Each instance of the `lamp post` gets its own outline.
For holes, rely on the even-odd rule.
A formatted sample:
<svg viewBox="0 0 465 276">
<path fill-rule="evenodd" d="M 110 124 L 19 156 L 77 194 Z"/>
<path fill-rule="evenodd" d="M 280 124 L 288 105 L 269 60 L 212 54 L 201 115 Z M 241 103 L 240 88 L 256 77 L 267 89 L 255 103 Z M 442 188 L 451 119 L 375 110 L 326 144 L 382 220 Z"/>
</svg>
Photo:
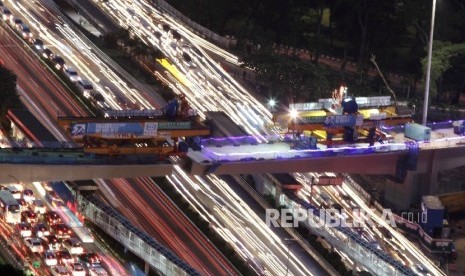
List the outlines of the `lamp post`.
<svg viewBox="0 0 465 276">
<path fill-rule="evenodd" d="M 436 5 L 436 0 L 433 0 L 432 8 L 431 25 L 429 40 L 428 49 L 428 58 L 427 67 L 426 78 L 425 93 L 424 98 L 423 111 L 422 124 L 426 126 L 427 121 L 428 103 L 429 99 L 430 79 L 431 71 L 432 49 L 433 44 L 434 26 L 435 15 Z"/>
</svg>

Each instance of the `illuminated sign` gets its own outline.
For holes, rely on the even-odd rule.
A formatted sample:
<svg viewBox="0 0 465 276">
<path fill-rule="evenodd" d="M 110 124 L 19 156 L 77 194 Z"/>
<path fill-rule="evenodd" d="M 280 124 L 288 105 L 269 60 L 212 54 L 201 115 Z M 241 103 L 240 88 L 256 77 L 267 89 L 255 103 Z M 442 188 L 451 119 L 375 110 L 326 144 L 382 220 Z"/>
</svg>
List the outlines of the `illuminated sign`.
<svg viewBox="0 0 465 276">
<path fill-rule="evenodd" d="M 191 122 L 189 121 L 182 121 L 178 122 L 174 121 L 172 122 L 166 121 L 168 122 L 158 122 L 158 129 L 190 129 L 191 127 Z"/>
<path fill-rule="evenodd" d="M 357 123 L 357 117 L 353 115 L 332 115 L 326 117 L 324 123 L 323 123 L 325 127 L 341 127 L 345 126 L 350 127 L 354 127 Z"/>
</svg>

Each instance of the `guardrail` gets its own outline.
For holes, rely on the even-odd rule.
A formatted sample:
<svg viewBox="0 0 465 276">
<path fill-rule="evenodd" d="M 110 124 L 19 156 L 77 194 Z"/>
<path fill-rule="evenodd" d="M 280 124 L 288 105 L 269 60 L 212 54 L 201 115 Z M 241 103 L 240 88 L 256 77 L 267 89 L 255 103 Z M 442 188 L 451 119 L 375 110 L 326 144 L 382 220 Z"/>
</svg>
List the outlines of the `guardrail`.
<svg viewBox="0 0 465 276">
<path fill-rule="evenodd" d="M 411 269 L 403 265 L 385 252 L 379 250 L 373 245 L 364 240 L 355 233 L 348 229 L 343 227 L 326 227 L 319 225 L 321 223 L 316 221 L 316 225 L 311 224 L 307 217 L 302 223 L 311 231 L 325 238 L 326 241 L 334 247 L 340 250 L 346 254 L 357 263 L 362 265 L 375 275 L 417 275 Z M 313 212 L 314 218 L 320 218 L 319 210 L 308 203 L 295 196 L 284 194 L 287 207 L 290 208 L 295 216 L 301 216 L 309 211 Z"/>
<path fill-rule="evenodd" d="M 360 155 L 369 154 L 390 152 L 407 150 L 407 147 L 405 143 L 398 143 L 396 144 L 386 144 L 364 147 L 346 147 L 318 149 L 298 150 L 290 149 L 286 151 L 272 150 L 256 150 L 251 152 L 249 148 L 247 152 L 239 152 L 240 144 L 236 149 L 234 153 L 224 153 L 216 152 L 214 146 L 202 148 L 202 153 L 207 157 L 216 162 L 241 161 L 267 160 L 276 159 L 305 158 L 340 156 Z M 217 145 L 217 147 L 224 147 L 221 145 Z"/>
<path fill-rule="evenodd" d="M 224 37 L 217 34 L 195 22 L 174 8 L 165 1 L 163 0 L 152 0 L 151 2 L 156 6 L 161 9 L 165 11 L 175 18 L 183 23 L 193 32 L 202 37 L 223 47 L 231 47 L 236 45 L 237 41 L 234 37 Z"/>
<path fill-rule="evenodd" d="M 85 197 L 78 195 L 80 210 L 85 217 L 98 226 L 109 235 L 115 239 L 151 266 L 164 275 L 198 275 L 202 275 L 168 249 L 159 243 L 153 238 L 144 232 L 132 225 L 130 221 L 120 214 L 117 211 L 101 202 L 92 196 Z"/>
</svg>

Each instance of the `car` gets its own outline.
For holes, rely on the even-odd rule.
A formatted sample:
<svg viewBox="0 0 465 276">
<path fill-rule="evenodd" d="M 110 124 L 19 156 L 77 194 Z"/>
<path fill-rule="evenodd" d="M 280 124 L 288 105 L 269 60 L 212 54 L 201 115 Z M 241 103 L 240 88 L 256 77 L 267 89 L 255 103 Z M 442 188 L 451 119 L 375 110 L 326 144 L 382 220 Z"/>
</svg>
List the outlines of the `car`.
<svg viewBox="0 0 465 276">
<path fill-rule="evenodd" d="M 28 210 L 26 211 L 21 212 L 21 221 L 33 224 L 31 223 L 36 223 L 38 220 L 38 216 L 35 212 Z"/>
<path fill-rule="evenodd" d="M 79 77 L 77 72 L 72 67 L 65 65 L 64 66 L 64 72 L 67 77 L 73 82 L 77 82 L 79 81 Z"/>
<path fill-rule="evenodd" d="M 59 263 L 65 265 L 66 265 L 70 264 L 74 262 L 74 260 L 70 253 L 69 254 L 68 250 L 58 250 L 60 251 L 56 251 L 56 255 Z"/>
<path fill-rule="evenodd" d="M 67 266 L 68 271 L 74 276 L 85 276 L 86 274 L 85 268 L 84 267 L 82 263 L 78 262 L 73 262 Z"/>
<path fill-rule="evenodd" d="M 91 252 L 89 252 L 78 255 L 79 262 L 80 260 L 85 266 L 89 268 L 92 267 L 100 267 L 101 265 L 101 264 L 99 256 L 95 253 Z"/>
<path fill-rule="evenodd" d="M 25 201 L 29 203 L 30 202 L 34 200 L 35 200 L 35 196 L 32 190 L 30 189 L 26 189 L 22 191 L 22 197 Z"/>
<path fill-rule="evenodd" d="M 20 206 L 20 210 L 23 211 L 29 210 L 29 206 L 26 201 L 22 198 L 18 199 L 17 200 L 17 201 Z"/>
<path fill-rule="evenodd" d="M 66 224 L 60 223 L 51 226 L 51 231 L 56 237 L 61 239 L 70 238 L 72 232 L 71 230 Z"/>
<path fill-rule="evenodd" d="M 46 194 L 46 198 L 52 205 L 57 206 L 63 206 L 64 204 L 60 197 L 58 195 L 55 191 L 48 191 Z"/>
<path fill-rule="evenodd" d="M 57 55 L 52 58 L 52 62 L 54 63 L 56 69 L 58 70 L 62 70 L 63 66 L 64 68 L 65 63 L 64 59 L 60 56 Z"/>
<path fill-rule="evenodd" d="M 39 199 L 35 199 L 30 203 L 30 207 L 32 211 L 41 214 L 45 214 L 46 210 L 46 207 L 43 201 Z"/>
<path fill-rule="evenodd" d="M 89 268 L 89 275 L 92 276 L 106 276 L 110 275 L 108 273 L 103 267 L 99 266 L 97 266 Z"/>
<path fill-rule="evenodd" d="M 11 20 L 9 19 L 13 17 L 11 16 L 13 16 L 11 12 L 8 8 L 4 7 L 2 9 L 2 17 L 4 21 L 6 21 Z"/>
<path fill-rule="evenodd" d="M 49 250 L 48 250 L 44 252 L 44 262 L 45 262 L 47 266 L 56 266 L 58 263 L 56 255 L 53 251 Z"/>
<path fill-rule="evenodd" d="M 52 225 L 58 224 L 63 222 L 61 218 L 56 212 L 52 211 L 46 211 L 44 215 L 44 220 L 47 224 Z"/>
<path fill-rule="evenodd" d="M 81 242 L 76 238 L 69 238 L 64 240 L 63 239 L 62 246 L 65 248 L 72 254 L 74 255 L 83 254 L 83 250 L 84 252 Z"/>
<path fill-rule="evenodd" d="M 60 250 L 61 246 L 60 240 L 54 235 L 45 235 L 41 237 L 43 247 L 49 250 L 53 250 L 55 251 Z"/>
<path fill-rule="evenodd" d="M 91 82 L 85 79 L 81 79 L 77 81 L 77 85 L 79 89 L 83 94 L 87 92 L 90 96 L 91 91 L 93 91 L 93 86 Z"/>
<path fill-rule="evenodd" d="M 30 237 L 32 236 L 31 225 L 27 223 L 23 222 L 16 224 L 16 229 L 21 238 Z"/>
<path fill-rule="evenodd" d="M 159 24 L 158 26 L 163 32 L 167 33 L 169 32 L 171 28 L 169 24 Z"/>
<path fill-rule="evenodd" d="M 23 23 L 21 19 L 17 17 L 15 17 L 11 16 L 9 21 L 10 25 L 13 25 L 11 26 L 15 27 L 19 24 L 22 24 Z"/>
<path fill-rule="evenodd" d="M 24 238 L 24 243 L 27 248 L 29 248 L 30 251 L 34 253 L 39 253 L 43 252 L 43 247 L 40 239 L 36 238 L 26 238 L 25 240 Z"/>
<path fill-rule="evenodd" d="M 38 38 L 35 38 L 31 40 L 31 43 L 36 50 L 41 51 L 44 49 L 44 45 L 42 40 Z"/>
<path fill-rule="evenodd" d="M 33 35 L 29 28 L 26 24 L 20 24 L 19 28 L 19 32 L 20 30 L 23 38 L 23 39 L 27 40 L 31 39 Z"/>
<path fill-rule="evenodd" d="M 52 275 L 57 276 L 71 276 L 71 275 L 68 270 L 67 270 L 65 266 L 59 265 L 58 265 L 51 268 Z"/>
<path fill-rule="evenodd" d="M 41 238 L 43 236 L 49 236 L 50 234 L 50 232 L 46 225 L 43 223 L 37 223 L 33 228 L 33 232 L 36 237 Z"/>
<path fill-rule="evenodd" d="M 430 274 L 427 268 L 422 264 L 416 264 L 414 267 L 414 269 L 418 274 L 423 275 L 430 275 Z"/>
<path fill-rule="evenodd" d="M 49 48 L 45 48 L 44 46 L 44 49 L 42 53 L 43 58 L 48 59 L 52 59 L 54 54 L 53 53 Z"/>
</svg>

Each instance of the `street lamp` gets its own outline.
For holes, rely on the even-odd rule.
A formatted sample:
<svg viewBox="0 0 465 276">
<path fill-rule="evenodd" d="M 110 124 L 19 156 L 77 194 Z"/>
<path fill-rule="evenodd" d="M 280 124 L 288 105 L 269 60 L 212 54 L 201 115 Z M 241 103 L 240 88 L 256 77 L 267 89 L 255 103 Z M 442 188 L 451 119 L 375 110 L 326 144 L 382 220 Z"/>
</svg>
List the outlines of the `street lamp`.
<svg viewBox="0 0 465 276">
<path fill-rule="evenodd" d="M 426 81 L 423 110 L 422 124 L 426 126 L 427 121 L 428 103 L 429 98 L 430 80 L 431 71 L 432 49 L 433 44 L 434 24 L 435 16 L 436 4 L 436 0 L 433 0 L 432 8 L 431 25 L 429 40 L 428 51 L 428 60 L 427 64 Z"/>
<path fill-rule="evenodd" d="M 268 106 L 269 105 L 271 110 L 273 110 L 276 104 L 276 101 L 274 99 L 270 99 L 268 102 Z"/>
</svg>

